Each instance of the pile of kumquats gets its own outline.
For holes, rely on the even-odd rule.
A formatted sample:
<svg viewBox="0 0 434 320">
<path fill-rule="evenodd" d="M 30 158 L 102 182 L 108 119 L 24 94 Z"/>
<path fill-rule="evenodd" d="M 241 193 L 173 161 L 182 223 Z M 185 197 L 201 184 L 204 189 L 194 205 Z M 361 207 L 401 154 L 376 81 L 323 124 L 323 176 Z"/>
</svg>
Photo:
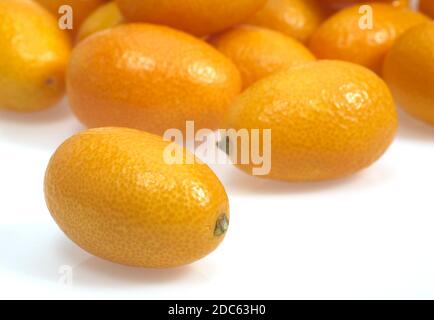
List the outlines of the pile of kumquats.
<svg viewBox="0 0 434 320">
<path fill-rule="evenodd" d="M 66 94 L 71 111 L 88 129 L 71 137 L 58 148 L 48 164 L 44 186 L 47 205 L 55 221 L 68 237 L 85 250 L 99 257 L 125 265 L 150 268 L 164 268 L 185 265 L 206 256 L 221 243 L 229 226 L 229 202 L 223 185 L 205 162 L 177 142 L 176 137 L 185 135 L 189 127 L 206 137 L 219 135 L 211 145 L 225 151 L 230 162 L 249 174 L 264 178 L 301 183 L 343 178 L 366 168 L 382 156 L 393 141 L 398 127 L 397 106 L 422 122 L 434 124 L 434 1 L 385 0 L 381 1 L 327 0 L 92 0 L 0 0 L 0 108 L 5 112 L 30 113 L 57 106 Z"/>
</svg>

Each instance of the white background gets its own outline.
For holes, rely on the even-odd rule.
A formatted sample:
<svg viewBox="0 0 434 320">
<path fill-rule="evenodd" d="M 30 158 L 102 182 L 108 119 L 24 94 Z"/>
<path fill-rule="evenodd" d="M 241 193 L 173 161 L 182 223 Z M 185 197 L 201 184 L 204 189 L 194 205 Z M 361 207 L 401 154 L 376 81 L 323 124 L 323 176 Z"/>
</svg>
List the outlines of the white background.
<svg viewBox="0 0 434 320">
<path fill-rule="evenodd" d="M 294 184 L 274 182 L 251 177 L 230 166 L 213 166 L 229 194 L 231 206 L 231 226 L 224 242 L 213 254 L 190 266 L 169 270 L 145 270 L 119 266 L 92 256 L 81 250 L 63 235 L 52 219 L 45 205 L 43 193 L 43 179 L 46 166 L 51 155 L 60 143 L 71 135 L 83 129 L 64 104 L 56 108 L 35 114 L 19 115 L 0 111 L 0 298 L 51 298 L 206 299 L 378 299 L 386 298 L 434 299 L 434 129 L 401 114 L 401 122 L 397 139 L 385 156 L 370 168 L 350 178 L 338 181 L 308 184 Z M 72 266 L 72 286 L 65 286 L 61 275 L 62 266 Z"/>
<path fill-rule="evenodd" d="M 434 298 L 434 129 L 401 114 L 401 125 L 396 142 L 381 160 L 368 169 L 350 178 L 332 182 L 305 184 L 280 183 L 251 177 L 230 166 L 213 167 L 226 187 L 231 202 L 231 226 L 225 241 L 214 253 L 193 265 L 171 270 L 148 270 L 129 268 L 103 261 L 82 251 L 63 235 L 46 209 L 43 193 L 43 177 L 49 157 L 63 140 L 83 128 L 74 118 L 64 104 L 57 108 L 35 114 L 22 115 L 0 112 L 0 298 L 126 298 L 165 299 L 198 298 L 246 299 L 363 298 Z M 59 269 L 64 265 L 73 266 L 73 287 L 62 285 Z"/>
</svg>

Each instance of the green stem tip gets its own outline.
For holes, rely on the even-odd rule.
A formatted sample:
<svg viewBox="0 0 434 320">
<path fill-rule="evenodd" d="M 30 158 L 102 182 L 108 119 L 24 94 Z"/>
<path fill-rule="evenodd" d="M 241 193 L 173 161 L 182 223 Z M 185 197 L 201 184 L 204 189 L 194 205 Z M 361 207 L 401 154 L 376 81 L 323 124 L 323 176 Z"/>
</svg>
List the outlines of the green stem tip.
<svg viewBox="0 0 434 320">
<path fill-rule="evenodd" d="M 224 214 L 220 215 L 216 222 L 214 233 L 215 236 L 220 236 L 225 234 L 228 229 L 229 225 L 229 221 L 226 215 L 227 214 Z"/>
<path fill-rule="evenodd" d="M 218 141 L 216 144 L 218 148 L 224 152 L 229 156 L 230 156 L 230 137 L 228 136 L 226 136 L 221 139 L 223 140 Z"/>
</svg>

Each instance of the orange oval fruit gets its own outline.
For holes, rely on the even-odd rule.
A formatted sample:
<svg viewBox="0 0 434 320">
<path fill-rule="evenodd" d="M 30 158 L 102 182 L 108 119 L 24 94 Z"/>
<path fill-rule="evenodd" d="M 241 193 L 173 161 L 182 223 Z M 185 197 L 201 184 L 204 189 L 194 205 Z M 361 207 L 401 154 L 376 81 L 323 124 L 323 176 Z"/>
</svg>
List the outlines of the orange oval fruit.
<svg viewBox="0 0 434 320">
<path fill-rule="evenodd" d="M 398 36 L 408 29 L 420 23 L 426 22 L 428 18 L 420 13 L 404 8 L 396 8 L 386 4 L 374 3 L 360 11 L 360 5 L 356 5 L 340 11 L 324 22 L 312 37 L 309 46 L 312 52 L 320 59 L 336 59 L 348 61 L 360 64 L 373 70 L 379 73 L 381 70 L 384 58 Z"/>
<path fill-rule="evenodd" d="M 70 30 L 68 30 L 73 37 L 76 35 L 83 21 L 96 9 L 101 5 L 105 4 L 105 0 L 35 0 L 49 10 L 56 18 L 60 18 L 62 16 L 59 12 L 59 7 L 66 5 L 70 6 L 73 10 L 73 28 Z"/>
<path fill-rule="evenodd" d="M 217 1 L 213 0 L 200 0 L 190 1 L 168 0 L 116 0 L 123 14 L 129 21 L 136 22 L 145 22 L 165 25 L 191 33 L 197 36 L 204 36 L 219 32 L 244 21 L 256 12 L 264 5 L 266 0 L 221 0 Z"/>
<path fill-rule="evenodd" d="M 73 51 L 67 77 L 67 91 L 71 106 L 78 118 L 89 127 L 116 126 L 136 128 L 159 134 L 170 128 L 184 129 L 187 120 L 195 121 L 196 128 L 218 128 L 235 96 L 241 91 L 241 81 L 239 72 L 231 61 L 207 43 L 185 33 L 167 27 L 147 24 L 125 24 L 96 34 L 79 43 Z"/>
<path fill-rule="evenodd" d="M 271 129 L 271 171 L 265 177 L 273 179 L 291 181 L 315 181 L 339 178 L 352 174 L 370 165 L 382 155 L 391 143 L 397 129 L 397 115 L 391 94 L 385 83 L 373 72 L 361 66 L 347 62 L 323 60 L 306 64 L 276 73 L 256 83 L 241 94 L 232 107 L 229 115 L 228 128 L 238 129 Z M 238 165 L 242 170 L 251 173 L 255 165 L 252 162 Z M 232 146 L 232 150 L 254 152 L 256 150 L 240 150 L 244 147 Z M 267 150 L 262 141 L 259 145 L 260 150 Z"/>
<path fill-rule="evenodd" d="M 276 30 L 288 36 L 293 37 L 302 42 L 306 42 L 326 17 L 326 12 L 317 0 L 267 0 L 266 6 L 250 19 L 249 18 L 248 23 Z"/>
<path fill-rule="evenodd" d="M 77 40 L 80 41 L 89 36 L 97 32 L 111 28 L 116 26 L 122 23 L 124 19 L 116 3 L 113 1 L 101 6 L 97 9 L 90 15 L 87 18 L 81 25 L 80 29 L 77 36 Z"/>
<path fill-rule="evenodd" d="M 211 39 L 211 43 L 221 52 L 233 61 L 240 71 L 243 81 L 244 88 L 246 88 L 255 82 L 281 69 L 298 65 L 306 62 L 315 60 L 315 58 L 306 47 L 294 39 L 274 31 L 260 27 L 244 25 L 234 28 Z"/>
<path fill-rule="evenodd" d="M 397 101 L 408 113 L 421 120 L 434 125 L 434 26 L 434 22 L 430 22 L 410 29 L 401 36 L 390 51 L 385 61 L 383 74 L 386 81 L 389 85 Z"/>
<path fill-rule="evenodd" d="M 420 0 L 420 10 L 424 13 L 431 17 L 432 18 L 434 18 L 434 1 L 430 0 Z"/>
<path fill-rule="evenodd" d="M 45 179 L 45 192 L 47 205 L 55 221 L 68 237 L 82 248 L 99 257 L 118 263 L 131 266 L 154 268 L 174 267 L 190 263 L 203 257 L 215 249 L 223 239 L 228 226 L 229 212 L 228 199 L 223 186 L 208 166 L 197 161 L 193 164 L 167 164 L 164 160 L 163 156 L 169 143 L 156 136 L 135 130 L 122 128 L 100 128 L 86 131 L 73 136 L 59 147 L 49 162 Z M 177 146 L 185 160 L 188 152 Z"/>
<path fill-rule="evenodd" d="M 65 73 L 70 51 L 70 43 L 66 33 L 58 29 L 56 20 L 44 9 L 32 1 L 28 0 L 9 0 L 0 2 L 0 109 L 5 109 L 22 112 L 39 110 L 53 106 L 63 97 L 65 90 Z"/>
</svg>

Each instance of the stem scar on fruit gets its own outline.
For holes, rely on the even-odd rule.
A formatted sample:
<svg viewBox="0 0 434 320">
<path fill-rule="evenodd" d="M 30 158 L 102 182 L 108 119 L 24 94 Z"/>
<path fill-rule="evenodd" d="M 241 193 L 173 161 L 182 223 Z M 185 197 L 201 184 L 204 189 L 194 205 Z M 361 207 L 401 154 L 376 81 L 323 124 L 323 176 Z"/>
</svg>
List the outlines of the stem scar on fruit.
<svg viewBox="0 0 434 320">
<path fill-rule="evenodd" d="M 230 137 L 228 136 L 224 136 L 220 141 L 216 142 L 216 144 L 217 148 L 218 148 L 224 152 L 229 156 L 230 154 Z"/>
<path fill-rule="evenodd" d="M 46 86 L 51 87 L 55 85 L 56 83 L 56 78 L 53 76 L 48 77 L 45 81 L 45 85 L 48 85 Z"/>
<path fill-rule="evenodd" d="M 228 229 L 229 225 L 229 221 L 225 213 L 221 215 L 220 215 L 216 222 L 214 233 L 215 236 L 220 236 L 224 234 L 225 234 Z"/>
</svg>

